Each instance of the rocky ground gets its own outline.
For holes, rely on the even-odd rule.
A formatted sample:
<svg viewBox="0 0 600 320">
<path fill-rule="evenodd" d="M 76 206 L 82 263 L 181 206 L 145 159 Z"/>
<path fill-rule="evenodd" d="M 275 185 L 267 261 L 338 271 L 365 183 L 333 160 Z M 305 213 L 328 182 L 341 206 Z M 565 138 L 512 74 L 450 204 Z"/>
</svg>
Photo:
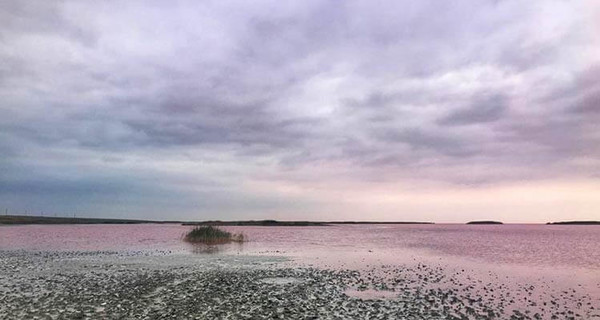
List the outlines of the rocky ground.
<svg viewBox="0 0 600 320">
<path fill-rule="evenodd" d="M 165 252 L 46 252 L 0 251 L 0 319 L 293 319 L 587 319 L 600 318 L 595 301 L 587 295 L 576 292 L 549 293 L 547 300 L 534 298 L 539 290 L 546 289 L 524 284 L 516 289 L 497 284 L 483 282 L 458 273 L 453 275 L 437 267 L 420 264 L 413 266 L 379 266 L 370 270 L 333 270 L 299 267 L 284 262 L 285 258 L 225 255 L 182 255 Z"/>
</svg>

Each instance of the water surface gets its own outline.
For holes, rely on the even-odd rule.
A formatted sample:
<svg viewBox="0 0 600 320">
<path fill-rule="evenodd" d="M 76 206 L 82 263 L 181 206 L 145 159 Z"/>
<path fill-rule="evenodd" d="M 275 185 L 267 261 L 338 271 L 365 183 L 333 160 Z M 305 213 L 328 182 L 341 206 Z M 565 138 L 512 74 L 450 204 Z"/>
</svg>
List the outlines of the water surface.
<svg viewBox="0 0 600 320">
<path fill-rule="evenodd" d="M 213 252 L 225 254 L 278 254 L 308 258 L 343 259 L 359 254 L 369 261 L 379 260 L 404 262 L 407 255 L 465 259 L 498 264 L 513 264 L 527 266 L 575 268 L 596 271 L 600 270 L 600 250 L 596 249 L 600 241 L 600 226 L 536 225 L 468 225 L 439 224 L 435 225 L 342 225 L 302 227 L 223 227 L 232 232 L 243 232 L 249 241 L 242 245 L 234 244 L 217 247 Z M 203 251 L 180 240 L 190 227 L 173 224 L 139 224 L 135 225 L 29 225 L 0 227 L 0 250 L 33 250 L 37 251 L 106 250 L 112 251 L 133 250 L 160 250 L 195 253 Z M 349 258 L 341 262 L 352 263 Z"/>
<path fill-rule="evenodd" d="M 589 315 L 598 314 L 592 306 L 600 306 L 600 252 L 597 248 L 600 243 L 600 226 L 544 225 L 344 225 L 301 227 L 223 227 L 229 231 L 246 235 L 247 242 L 209 247 L 184 243 L 181 238 L 191 227 L 172 224 L 141 224 L 137 225 L 29 225 L 0 227 L 0 250 L 57 251 L 127 251 L 156 252 L 169 254 L 270 255 L 290 257 L 295 265 L 343 269 L 364 270 L 367 274 L 385 277 L 386 271 L 395 268 L 424 288 L 430 285 L 432 289 L 443 287 L 466 288 L 474 295 L 491 299 L 508 299 L 510 307 L 546 314 L 545 304 L 554 301 L 566 312 L 573 310 Z M 352 288 L 347 293 L 360 298 L 386 296 L 385 292 Z M 440 282 L 430 282 L 426 277 L 438 277 L 446 280 Z"/>
</svg>

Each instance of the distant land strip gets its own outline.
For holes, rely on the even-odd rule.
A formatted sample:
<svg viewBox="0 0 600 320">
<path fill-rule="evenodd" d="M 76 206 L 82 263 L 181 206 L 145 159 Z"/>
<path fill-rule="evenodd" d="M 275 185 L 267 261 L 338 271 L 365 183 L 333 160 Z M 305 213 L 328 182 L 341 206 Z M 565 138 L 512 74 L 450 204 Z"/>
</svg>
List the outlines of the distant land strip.
<svg viewBox="0 0 600 320">
<path fill-rule="evenodd" d="M 225 226 L 322 226 L 344 224 L 435 224 L 432 222 L 401 222 L 397 221 L 393 222 L 371 221 L 329 221 L 325 222 L 321 221 L 288 221 L 266 220 L 256 220 L 234 221 L 225 221 L 214 220 L 210 221 L 190 222 L 181 223 L 184 225 L 202 225 Z"/>
<path fill-rule="evenodd" d="M 407 225 L 418 224 L 436 224 L 432 222 L 406 221 L 290 221 L 268 220 L 250 220 L 228 221 L 215 220 L 201 221 L 161 220 L 146 220 L 126 219 L 104 218 L 53 217 L 49 216 L 16 215 L 0 215 L 0 225 L 39 224 L 179 224 L 192 226 L 197 225 L 230 226 L 316 226 L 339 225 L 366 225 L 403 224 Z M 560 221 L 558 222 L 547 222 L 546 225 L 600 225 L 600 221 Z M 471 221 L 466 224 L 491 224 L 496 225 L 504 223 L 497 221 L 485 221 Z"/>
<path fill-rule="evenodd" d="M 97 218 L 88 218 L 66 217 L 52 217 L 36 216 L 14 215 L 0 215 L 0 224 L 7 224 L 11 225 L 16 224 L 132 224 L 155 223 L 181 223 L 178 221 L 157 221 L 145 220 L 123 219 Z"/>
<path fill-rule="evenodd" d="M 468 224 L 485 225 L 496 225 L 503 224 L 503 222 L 497 221 L 490 221 L 487 220 L 483 221 L 471 221 L 466 223 Z"/>
<path fill-rule="evenodd" d="M 149 223 L 164 224 L 201 225 L 230 226 L 324 226 L 338 224 L 434 224 L 431 222 L 407 222 L 359 221 L 332 221 L 328 222 L 316 221 L 288 221 L 266 220 L 223 221 L 218 220 L 202 221 L 175 221 L 171 220 L 167 221 L 126 219 L 98 218 L 57 217 L 16 215 L 0 215 L 0 225 L 46 224 L 151 224 Z"/>
<path fill-rule="evenodd" d="M 303 221 L 288 221 L 266 220 L 258 220 L 236 221 L 226 221 L 212 220 L 210 221 L 186 222 L 182 223 L 182 225 L 186 225 L 193 226 L 200 225 L 223 226 L 325 226 L 329 224 L 325 222 Z"/>
<path fill-rule="evenodd" d="M 600 225 L 600 221 L 563 221 L 559 222 L 549 222 L 546 224 L 551 225 Z"/>
</svg>

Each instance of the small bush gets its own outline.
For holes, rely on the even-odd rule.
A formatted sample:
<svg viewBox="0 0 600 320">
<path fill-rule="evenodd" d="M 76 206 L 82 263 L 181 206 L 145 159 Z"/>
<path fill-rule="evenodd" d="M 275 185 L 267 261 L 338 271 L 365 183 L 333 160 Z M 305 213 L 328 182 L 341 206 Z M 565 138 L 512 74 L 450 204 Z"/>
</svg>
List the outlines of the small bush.
<svg viewBox="0 0 600 320">
<path fill-rule="evenodd" d="M 194 243 L 215 244 L 222 244 L 232 242 L 244 242 L 244 235 L 240 233 L 241 234 L 233 234 L 231 233 L 212 226 L 197 226 L 185 235 L 184 240 L 190 242 Z"/>
</svg>

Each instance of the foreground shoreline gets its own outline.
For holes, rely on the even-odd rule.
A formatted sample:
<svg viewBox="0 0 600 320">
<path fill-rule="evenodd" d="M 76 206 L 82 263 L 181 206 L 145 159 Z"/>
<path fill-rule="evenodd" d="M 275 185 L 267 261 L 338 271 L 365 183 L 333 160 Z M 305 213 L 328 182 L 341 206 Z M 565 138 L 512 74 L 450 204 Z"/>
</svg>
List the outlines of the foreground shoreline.
<svg viewBox="0 0 600 320">
<path fill-rule="evenodd" d="M 598 316 L 597 310 L 588 307 L 592 302 L 579 297 L 581 307 L 576 310 L 568 306 L 568 296 L 555 298 L 538 304 L 532 301 L 515 303 L 510 301 L 529 297 L 535 288 L 523 283 L 523 298 L 501 290 L 503 285 L 484 284 L 480 280 L 467 283 L 436 266 L 420 264 L 413 266 L 381 266 L 369 271 L 361 270 L 312 268 L 295 265 L 287 258 L 277 257 L 233 255 L 194 255 L 174 254 L 164 251 L 140 252 L 75 251 L 65 252 L 0 251 L 0 319 L 162 319 L 166 318 L 189 319 L 351 319 L 355 318 L 372 319 L 404 318 L 409 319 L 534 319 L 557 318 L 587 319 Z M 377 298 L 378 294 L 385 295 L 386 299 Z M 479 284 L 481 291 L 474 290 Z"/>
</svg>

